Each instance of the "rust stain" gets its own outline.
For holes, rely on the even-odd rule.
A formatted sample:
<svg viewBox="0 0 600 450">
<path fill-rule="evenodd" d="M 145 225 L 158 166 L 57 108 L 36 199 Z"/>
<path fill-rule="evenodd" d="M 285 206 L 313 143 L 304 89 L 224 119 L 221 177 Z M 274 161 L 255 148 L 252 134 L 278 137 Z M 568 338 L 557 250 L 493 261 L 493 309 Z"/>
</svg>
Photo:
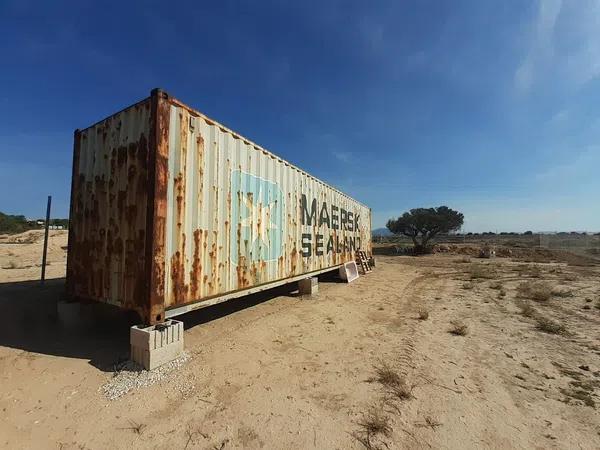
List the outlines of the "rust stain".
<svg viewBox="0 0 600 450">
<path fill-rule="evenodd" d="M 297 250 L 295 242 L 294 244 L 291 256 L 291 274 L 294 275 L 297 273 L 297 266 L 299 255 L 299 254 Z"/>
<path fill-rule="evenodd" d="M 280 278 L 280 279 L 285 277 L 285 262 L 283 254 L 278 258 L 277 263 L 277 270 L 278 278 Z M 284 250 L 284 255 L 285 253 L 285 248 Z"/>
<path fill-rule="evenodd" d="M 248 270 L 247 267 L 246 258 L 245 256 L 241 256 L 238 262 L 238 284 L 239 288 L 243 288 L 248 287 L 250 283 L 248 277 L 247 279 L 247 274 Z"/>
<path fill-rule="evenodd" d="M 250 274 L 252 278 L 252 283 L 256 285 L 257 283 L 258 285 L 258 269 L 255 261 L 251 264 L 250 273 Z"/>
<path fill-rule="evenodd" d="M 238 264 L 236 268 L 237 276 L 237 288 L 243 287 L 243 279 L 244 277 L 242 265 L 241 240 L 242 230 L 241 232 L 242 227 L 241 220 L 239 220 L 237 225 L 236 236 L 236 240 L 238 252 L 237 257 Z M 242 196 L 238 191 L 238 199 Z"/>
<path fill-rule="evenodd" d="M 213 234 L 213 241 L 211 245 L 211 250 L 209 253 L 211 269 L 211 281 L 209 284 L 209 294 L 214 295 L 217 291 L 219 282 L 219 278 L 218 259 L 219 253 L 217 249 L 218 235 L 218 231 L 214 229 Z"/>
<path fill-rule="evenodd" d="M 185 242 L 186 236 L 184 232 L 181 236 L 182 246 L 183 251 L 177 250 L 171 258 L 171 275 L 173 296 L 176 303 L 180 303 L 185 302 L 189 287 L 185 282 Z"/>
<path fill-rule="evenodd" d="M 202 279 L 202 266 L 200 258 L 201 248 L 202 230 L 198 229 L 194 231 L 194 249 L 193 258 L 192 269 L 190 273 L 190 295 L 192 299 L 198 299 L 200 292 L 200 283 Z"/>
<path fill-rule="evenodd" d="M 184 232 L 186 205 L 186 187 L 187 181 L 185 177 L 187 168 L 187 140 L 189 121 L 189 115 L 179 112 L 180 126 L 179 132 L 180 146 L 177 156 L 180 168 L 178 173 L 174 180 L 174 194 L 176 203 L 175 208 L 176 225 L 174 242 L 176 250 L 174 254 L 171 258 L 171 284 L 172 300 L 174 304 L 185 303 L 187 300 L 187 295 L 189 291 L 189 287 L 185 282 L 185 276 L 187 263 L 186 256 L 186 236 Z"/>
<path fill-rule="evenodd" d="M 153 324 L 164 320 L 165 272 L 165 241 L 167 206 L 168 169 L 169 104 L 165 94 L 158 90 L 153 90 L 149 104 L 151 123 L 148 162 L 149 180 L 148 178 L 149 194 L 147 205 L 146 227 L 149 235 L 146 240 L 145 257 L 145 271 L 150 277 L 148 289 L 144 297 L 149 299 L 149 306 L 145 310 L 144 317 L 147 323 Z"/>
<path fill-rule="evenodd" d="M 203 206 L 203 196 L 204 174 L 204 140 L 202 136 L 198 135 L 196 140 L 197 146 L 198 175 L 199 179 L 198 186 L 199 187 L 198 194 L 198 206 L 201 210 Z"/>
<path fill-rule="evenodd" d="M 144 119 L 134 114 L 135 108 L 130 108 L 76 135 L 74 160 L 70 216 L 71 220 L 67 280 L 69 297 L 80 298 L 117 303 L 123 307 L 143 313 L 146 303 L 140 281 L 145 278 L 145 215 L 147 200 L 147 186 L 148 130 L 142 126 Z M 132 134 L 125 143 L 121 142 L 119 131 L 125 122 L 131 127 L 138 126 L 139 134 Z M 99 136 L 98 140 L 87 139 L 90 132 Z M 82 156 L 86 158 L 86 163 L 79 167 Z"/>
<path fill-rule="evenodd" d="M 185 191 L 185 184 L 183 178 L 183 173 L 180 172 L 174 180 L 176 199 L 176 209 L 177 225 L 180 229 L 184 221 L 185 207 L 185 197 L 184 199 Z"/>
</svg>

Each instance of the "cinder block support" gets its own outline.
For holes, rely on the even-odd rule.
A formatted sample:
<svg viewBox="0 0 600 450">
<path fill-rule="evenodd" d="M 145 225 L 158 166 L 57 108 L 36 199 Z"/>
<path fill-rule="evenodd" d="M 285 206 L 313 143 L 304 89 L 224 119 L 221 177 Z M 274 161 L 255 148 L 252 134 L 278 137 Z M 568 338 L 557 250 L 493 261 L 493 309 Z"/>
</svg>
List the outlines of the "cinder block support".
<svg viewBox="0 0 600 450">
<path fill-rule="evenodd" d="M 298 284 L 299 286 L 299 291 L 300 295 L 313 295 L 318 294 L 318 277 L 311 277 L 304 279 L 300 280 Z"/>
<path fill-rule="evenodd" d="M 168 320 L 161 324 L 142 328 L 138 326 L 131 327 L 130 331 L 131 359 L 142 366 L 147 370 L 151 370 L 175 359 L 183 353 L 184 343 L 183 323 L 175 320 Z"/>
</svg>

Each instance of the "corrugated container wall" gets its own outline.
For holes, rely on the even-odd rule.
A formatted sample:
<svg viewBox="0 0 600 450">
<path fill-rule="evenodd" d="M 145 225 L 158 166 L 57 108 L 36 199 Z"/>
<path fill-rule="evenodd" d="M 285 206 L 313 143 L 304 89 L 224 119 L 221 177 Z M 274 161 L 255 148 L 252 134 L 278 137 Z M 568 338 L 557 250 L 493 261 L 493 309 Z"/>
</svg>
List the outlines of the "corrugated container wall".
<svg viewBox="0 0 600 450">
<path fill-rule="evenodd" d="M 148 324 L 159 322 L 172 315 L 332 269 L 355 258 L 355 250 L 371 251 L 371 214 L 370 209 L 162 92 L 156 89 L 149 98 L 75 134 L 69 251 L 67 274 L 67 291 L 73 298 L 97 300 L 136 310 Z"/>
</svg>

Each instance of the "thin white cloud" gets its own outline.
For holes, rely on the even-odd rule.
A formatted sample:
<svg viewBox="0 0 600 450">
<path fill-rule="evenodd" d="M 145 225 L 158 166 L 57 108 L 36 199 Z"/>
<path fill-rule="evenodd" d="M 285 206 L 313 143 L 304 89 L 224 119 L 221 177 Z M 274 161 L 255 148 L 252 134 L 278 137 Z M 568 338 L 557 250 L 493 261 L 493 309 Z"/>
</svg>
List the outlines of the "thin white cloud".
<svg viewBox="0 0 600 450">
<path fill-rule="evenodd" d="M 531 26 L 531 33 L 524 49 L 525 56 L 515 70 L 514 81 L 516 90 L 521 93 L 527 93 L 539 82 L 547 82 L 553 85 L 553 89 L 564 88 L 568 90 L 579 87 L 600 75 L 600 0 L 590 0 L 565 1 L 560 0 L 539 0 L 537 14 Z"/>
<path fill-rule="evenodd" d="M 539 40 L 546 40 L 553 35 L 558 16 L 562 7 L 562 0 L 540 0 L 539 5 L 537 28 L 537 32 Z"/>
<path fill-rule="evenodd" d="M 569 184 L 579 184 L 583 183 L 589 178 L 595 179 L 597 175 L 597 168 L 600 167 L 600 147 L 596 146 L 591 146 L 579 153 L 575 153 L 573 158 L 567 162 L 552 166 L 541 172 L 535 175 L 535 179 L 539 182 L 554 186 L 558 185 L 565 186 Z"/>
<path fill-rule="evenodd" d="M 562 109 L 553 115 L 549 121 L 550 126 L 551 125 L 559 125 L 565 123 L 569 118 L 570 114 L 568 110 L 566 109 Z"/>
<path fill-rule="evenodd" d="M 574 48 L 567 48 L 566 67 L 573 82 L 577 84 L 582 84 L 586 83 L 600 75 L 600 1 L 595 0 L 574 3 L 576 9 L 573 13 L 573 18 L 571 24 L 575 42 Z"/>
<path fill-rule="evenodd" d="M 371 17 L 366 17 L 364 15 L 358 23 L 358 31 L 363 42 L 370 51 L 377 52 L 381 51 L 385 43 L 384 39 L 385 33 L 385 27 L 381 20 L 376 20 Z"/>
<path fill-rule="evenodd" d="M 351 153 L 342 151 L 332 151 L 332 155 L 338 160 L 342 162 L 347 163 L 351 161 L 352 155 Z"/>
<path fill-rule="evenodd" d="M 539 7 L 534 26 L 535 31 L 532 36 L 528 51 L 526 56 L 515 72 L 515 85 L 518 90 L 522 92 L 528 91 L 532 87 L 537 69 L 552 57 L 553 53 L 553 39 L 555 31 L 556 23 L 562 7 L 562 0 L 539 0 Z"/>
<path fill-rule="evenodd" d="M 515 85 L 519 92 L 523 92 L 527 91 L 531 88 L 533 81 L 533 63 L 529 56 L 517 69 L 515 73 Z"/>
</svg>

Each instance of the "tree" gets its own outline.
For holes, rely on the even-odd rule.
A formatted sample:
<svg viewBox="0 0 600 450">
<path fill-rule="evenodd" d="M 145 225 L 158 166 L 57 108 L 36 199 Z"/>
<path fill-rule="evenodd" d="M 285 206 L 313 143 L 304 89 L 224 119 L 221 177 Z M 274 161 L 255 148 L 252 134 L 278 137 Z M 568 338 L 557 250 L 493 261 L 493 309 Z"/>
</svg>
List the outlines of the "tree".
<svg viewBox="0 0 600 450">
<path fill-rule="evenodd" d="M 15 233 L 20 233 L 34 227 L 26 220 L 25 216 L 19 215 L 8 215 L 0 212 L 0 233 L 6 233 L 10 234 Z"/>
<path fill-rule="evenodd" d="M 411 238 L 414 245 L 415 253 L 419 254 L 429 252 L 428 242 L 439 233 L 446 233 L 460 229 L 464 221 L 464 215 L 445 206 L 441 206 L 436 208 L 417 208 L 405 213 L 396 220 L 391 219 L 387 222 L 386 226 L 392 233 L 405 235 Z"/>
</svg>

